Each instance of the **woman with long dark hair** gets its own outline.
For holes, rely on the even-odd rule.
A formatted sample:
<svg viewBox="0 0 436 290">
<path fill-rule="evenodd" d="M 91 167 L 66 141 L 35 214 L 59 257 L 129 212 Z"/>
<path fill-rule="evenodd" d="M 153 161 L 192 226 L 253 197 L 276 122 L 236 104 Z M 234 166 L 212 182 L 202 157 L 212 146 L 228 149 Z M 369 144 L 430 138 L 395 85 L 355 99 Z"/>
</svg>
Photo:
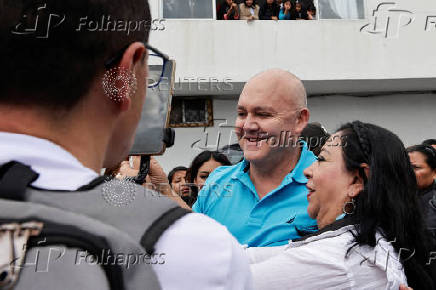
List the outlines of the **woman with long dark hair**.
<svg viewBox="0 0 436 290">
<path fill-rule="evenodd" d="M 221 153 L 214 151 L 210 151 L 206 150 L 197 155 L 193 160 L 188 170 L 187 179 L 191 186 L 192 194 L 193 197 L 191 202 L 187 204 L 191 206 L 194 204 L 197 198 L 199 190 L 202 188 L 207 178 L 209 177 L 210 173 L 218 167 L 223 166 L 229 166 L 232 164 L 225 155 Z"/>
<path fill-rule="evenodd" d="M 416 179 L 403 143 L 394 133 L 375 125 L 355 121 L 342 126 L 328 141 L 323 147 L 317 161 L 304 171 L 308 181 L 308 214 L 317 221 L 319 231 L 314 234 L 292 241 L 288 245 L 275 248 L 248 248 L 247 252 L 250 258 L 256 289 L 362 289 L 399 289 L 399 284 L 406 284 L 415 289 L 434 289 L 436 261 L 431 258 L 432 247 L 429 233 L 426 231 L 416 195 Z"/>
</svg>

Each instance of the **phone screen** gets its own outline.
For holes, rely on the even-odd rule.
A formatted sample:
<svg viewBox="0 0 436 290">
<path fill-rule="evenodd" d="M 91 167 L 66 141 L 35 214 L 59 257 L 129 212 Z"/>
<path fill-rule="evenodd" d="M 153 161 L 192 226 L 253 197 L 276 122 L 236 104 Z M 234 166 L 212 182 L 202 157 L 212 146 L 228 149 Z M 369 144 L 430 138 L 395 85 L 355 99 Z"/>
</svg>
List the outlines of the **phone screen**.
<svg viewBox="0 0 436 290">
<path fill-rule="evenodd" d="M 169 115 L 174 85 L 175 69 L 175 60 L 170 60 L 165 63 L 163 74 L 160 84 L 156 87 L 147 89 L 147 93 L 142 112 L 142 116 L 137 129 L 133 146 L 129 155 L 161 155 L 165 150 L 165 145 L 163 141 L 164 137 L 164 128 L 168 127 L 169 119 Z M 153 74 L 153 69 L 160 72 L 162 71 L 162 67 L 157 67 L 149 66 L 149 74 Z"/>
</svg>

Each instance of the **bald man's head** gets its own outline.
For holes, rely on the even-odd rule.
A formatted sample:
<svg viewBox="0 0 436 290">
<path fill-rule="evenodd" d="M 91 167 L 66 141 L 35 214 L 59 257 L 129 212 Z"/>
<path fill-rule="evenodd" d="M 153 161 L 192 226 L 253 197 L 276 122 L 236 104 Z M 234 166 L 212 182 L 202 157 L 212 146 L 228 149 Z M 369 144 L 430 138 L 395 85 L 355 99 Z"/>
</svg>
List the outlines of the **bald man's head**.
<svg viewBox="0 0 436 290">
<path fill-rule="evenodd" d="M 288 102 L 292 106 L 298 108 L 303 108 L 307 107 L 307 96 L 306 91 L 300 79 L 290 72 L 280 69 L 269 69 L 256 75 L 249 80 L 244 87 L 244 90 L 253 90 L 257 91 L 261 90 L 265 91 L 265 96 L 269 95 L 282 98 Z"/>
<path fill-rule="evenodd" d="M 251 162 L 270 162 L 267 160 L 282 160 L 289 157 L 289 152 L 296 152 L 298 138 L 303 130 L 306 126 L 310 116 L 306 101 L 306 93 L 304 87 L 299 79 L 294 75 L 286 71 L 278 69 L 271 69 L 258 74 L 248 81 L 239 97 L 237 109 L 238 112 L 235 124 L 236 133 L 239 138 L 239 143 L 244 152 L 245 159 Z"/>
</svg>

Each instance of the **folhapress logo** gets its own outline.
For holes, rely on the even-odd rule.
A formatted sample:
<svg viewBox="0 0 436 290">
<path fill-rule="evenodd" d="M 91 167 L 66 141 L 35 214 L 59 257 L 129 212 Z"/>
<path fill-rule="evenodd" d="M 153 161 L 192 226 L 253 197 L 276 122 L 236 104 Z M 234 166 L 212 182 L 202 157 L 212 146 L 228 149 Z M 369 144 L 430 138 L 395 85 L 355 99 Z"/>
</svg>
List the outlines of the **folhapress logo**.
<svg viewBox="0 0 436 290">
<path fill-rule="evenodd" d="M 414 21 L 413 12 L 406 10 L 396 9 L 396 2 L 384 2 L 379 4 L 372 14 L 372 22 L 365 25 L 360 29 L 361 32 L 365 32 L 374 35 L 379 35 L 385 38 L 398 38 L 400 33 L 401 28 L 410 25 Z"/>
<path fill-rule="evenodd" d="M 23 35 L 32 35 L 38 38 L 47 39 L 49 36 L 50 30 L 62 24 L 65 20 L 65 15 L 60 15 L 51 13 L 47 11 L 47 4 L 42 4 L 36 8 L 25 10 L 19 23 L 10 31 L 14 34 Z"/>
</svg>

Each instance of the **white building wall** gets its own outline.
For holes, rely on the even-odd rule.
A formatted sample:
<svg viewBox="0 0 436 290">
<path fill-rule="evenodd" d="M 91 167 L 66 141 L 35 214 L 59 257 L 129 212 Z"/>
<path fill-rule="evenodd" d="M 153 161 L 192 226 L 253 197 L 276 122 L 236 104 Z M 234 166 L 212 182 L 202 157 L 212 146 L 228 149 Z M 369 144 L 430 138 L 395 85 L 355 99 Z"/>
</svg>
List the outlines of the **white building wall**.
<svg viewBox="0 0 436 290">
<path fill-rule="evenodd" d="M 309 98 L 308 103 L 311 114 L 310 121 L 317 121 L 322 123 L 329 132 L 333 131 L 344 122 L 355 120 L 359 120 L 376 124 L 389 129 L 398 135 L 407 146 L 419 143 L 423 140 L 429 138 L 436 138 L 436 94 L 397 94 L 393 95 L 383 95 L 375 97 L 330 96 Z M 188 166 L 192 160 L 205 146 L 206 133 L 207 131 L 209 149 L 214 150 L 217 144 L 217 136 L 221 131 L 221 139 L 218 145 L 220 147 L 236 140 L 230 128 L 218 127 L 224 121 L 215 120 L 215 127 L 205 128 L 176 128 L 176 142 L 174 147 L 168 149 L 164 155 L 157 158 L 167 173 L 174 167 L 181 165 Z M 227 119 L 229 124 L 234 124 L 237 98 L 225 100 L 214 100 L 214 119 Z M 195 141 L 200 139 L 202 141 L 192 146 Z"/>
<path fill-rule="evenodd" d="M 245 82 L 254 74 L 268 68 L 277 67 L 289 70 L 304 80 L 346 80 L 361 79 L 368 80 L 416 78 L 436 78 L 436 59 L 434 52 L 436 45 L 436 24 L 436 0 L 397 0 L 394 9 L 405 10 L 398 23 L 394 12 L 381 13 L 378 17 L 379 24 L 376 30 L 383 30 L 383 22 L 390 16 L 389 36 L 385 37 L 384 33 L 368 33 L 369 28 L 360 31 L 365 24 L 373 25 L 375 20 L 372 13 L 383 0 L 366 0 L 366 19 L 354 20 L 284 21 L 251 21 L 181 20 L 165 20 L 165 30 L 151 32 L 150 43 L 169 55 L 177 61 L 176 78 L 183 80 L 189 78 L 197 79 L 204 78 L 216 78 L 221 81 L 229 79 L 233 82 Z M 155 18 L 159 18 L 159 0 L 150 0 Z"/>
</svg>

